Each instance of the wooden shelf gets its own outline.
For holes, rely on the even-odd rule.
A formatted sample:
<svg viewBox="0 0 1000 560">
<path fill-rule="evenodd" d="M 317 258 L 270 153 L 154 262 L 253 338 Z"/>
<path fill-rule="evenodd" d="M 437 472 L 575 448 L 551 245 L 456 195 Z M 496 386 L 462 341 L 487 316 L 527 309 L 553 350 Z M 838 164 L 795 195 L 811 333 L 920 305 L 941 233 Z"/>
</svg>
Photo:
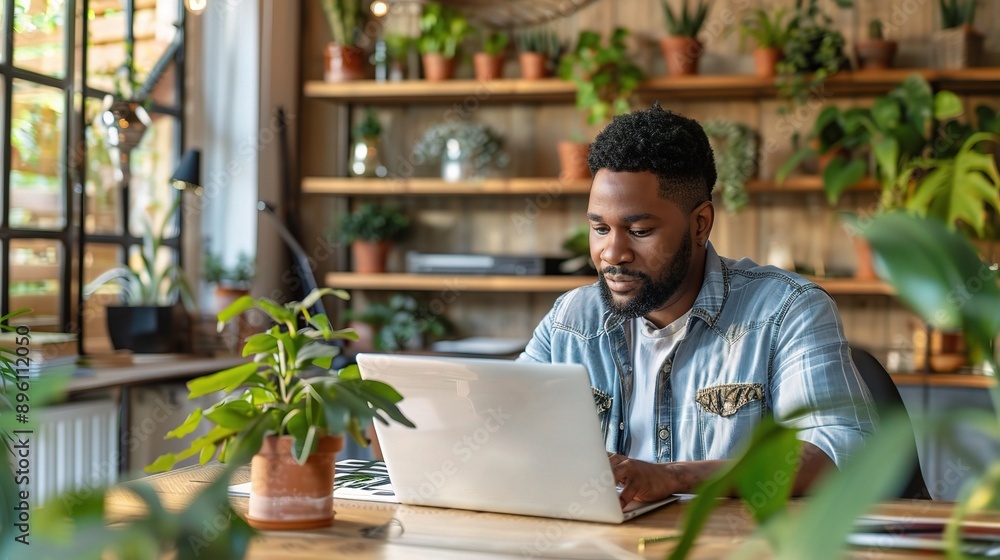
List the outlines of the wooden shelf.
<svg viewBox="0 0 1000 560">
<path fill-rule="evenodd" d="M 554 177 L 491 179 L 469 182 L 448 182 L 435 178 L 414 178 L 406 179 L 307 177 L 302 180 L 302 192 L 308 194 L 321 194 L 363 196 L 406 195 L 486 195 L 557 194 L 584 195 L 589 193 L 591 184 L 589 180 L 564 181 Z M 750 180 L 747 185 L 748 193 L 799 193 L 823 191 L 822 180 L 820 176 L 792 176 L 779 185 L 772 180 Z M 877 181 L 866 178 L 849 190 L 858 191 L 877 191 L 880 187 Z"/>
<path fill-rule="evenodd" d="M 564 181 L 554 177 L 495 179 L 487 179 L 471 182 L 448 182 L 435 178 L 416 178 L 404 179 L 305 177 L 302 182 L 302 192 L 310 194 L 363 195 L 440 195 L 444 194 L 457 195 L 511 195 L 547 193 L 552 195 L 563 194 L 588 194 L 590 187 L 590 181 Z"/>
<path fill-rule="evenodd" d="M 304 85 L 304 96 L 348 102 L 362 99 L 366 103 L 436 103 L 457 100 L 467 100 L 479 103 L 510 101 L 536 102 L 545 101 L 567 102 L 573 100 L 575 89 L 572 83 L 553 78 L 541 80 L 506 79 L 483 82 L 472 80 L 377 82 L 371 80 L 337 83 L 310 81 Z M 925 77 L 935 89 L 947 89 L 962 94 L 996 92 L 1000 87 L 1000 67 L 954 70 L 908 68 L 873 71 L 841 72 L 825 81 L 820 95 L 875 95 L 885 93 L 898 85 L 909 75 L 917 73 Z M 766 99 L 776 97 L 775 79 L 746 75 L 655 76 L 644 82 L 636 93 L 643 98 L 715 100 L 728 99 Z"/>
<path fill-rule="evenodd" d="M 563 292 L 595 282 L 595 278 L 590 276 L 524 276 L 502 275 L 440 275 L 399 273 L 365 274 L 342 272 L 333 272 L 326 275 L 326 285 L 336 288 L 379 291 L 391 290 L 430 291 L 519 292 Z M 887 284 L 877 281 L 862 281 L 851 279 L 812 279 L 832 295 L 894 295 L 893 291 Z"/>
<path fill-rule="evenodd" d="M 996 378 L 991 376 L 965 373 L 898 373 L 891 376 L 896 385 L 923 385 L 941 387 L 976 388 L 990 388 L 996 384 Z"/>
<path fill-rule="evenodd" d="M 595 282 L 596 278 L 589 276 L 527 276 L 505 275 L 441 275 L 396 273 L 374 274 L 346 273 L 335 272 L 326 274 L 325 280 L 328 286 L 344 289 L 377 290 L 445 291 L 502 292 L 555 292 L 560 293 Z"/>
</svg>

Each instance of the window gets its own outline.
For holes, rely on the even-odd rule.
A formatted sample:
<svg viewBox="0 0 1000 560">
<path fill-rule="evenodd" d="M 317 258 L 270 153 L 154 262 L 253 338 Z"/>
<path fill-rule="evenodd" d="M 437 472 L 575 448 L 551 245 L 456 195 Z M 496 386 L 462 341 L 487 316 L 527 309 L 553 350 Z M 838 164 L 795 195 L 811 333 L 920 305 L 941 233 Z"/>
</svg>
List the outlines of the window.
<svg viewBox="0 0 1000 560">
<path fill-rule="evenodd" d="M 0 216 L 0 314 L 27 306 L 36 311 L 22 322 L 37 330 L 79 332 L 85 353 L 109 349 L 103 307 L 119 300 L 112 286 L 84 301 L 82 286 L 105 271 L 123 264 L 141 240 L 141 218 L 145 213 L 164 215 L 176 195 L 168 181 L 181 153 L 183 92 L 183 0 L 15 0 L 0 2 L 0 25 L 9 41 L 0 42 L 0 129 L 3 135 Z M 95 121 L 105 109 L 105 98 L 110 95 L 141 100 L 152 122 L 128 157 L 130 173 L 120 174 Z M 180 220 L 176 221 L 166 258 L 179 259 Z"/>
</svg>

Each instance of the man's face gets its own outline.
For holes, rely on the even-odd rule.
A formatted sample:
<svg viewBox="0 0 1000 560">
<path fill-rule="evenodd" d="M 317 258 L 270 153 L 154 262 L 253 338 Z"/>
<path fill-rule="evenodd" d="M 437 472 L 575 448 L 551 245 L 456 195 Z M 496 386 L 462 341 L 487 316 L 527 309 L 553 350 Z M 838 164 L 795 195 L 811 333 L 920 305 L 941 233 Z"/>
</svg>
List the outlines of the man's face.
<svg viewBox="0 0 1000 560">
<path fill-rule="evenodd" d="M 595 176 L 589 199 L 588 216 L 590 223 L 590 252 L 599 273 L 599 284 L 605 304 L 616 314 L 626 319 L 644 316 L 665 306 L 689 274 L 692 253 L 689 216 L 676 204 L 659 197 L 656 176 L 649 172 L 612 172 L 602 168 Z"/>
</svg>

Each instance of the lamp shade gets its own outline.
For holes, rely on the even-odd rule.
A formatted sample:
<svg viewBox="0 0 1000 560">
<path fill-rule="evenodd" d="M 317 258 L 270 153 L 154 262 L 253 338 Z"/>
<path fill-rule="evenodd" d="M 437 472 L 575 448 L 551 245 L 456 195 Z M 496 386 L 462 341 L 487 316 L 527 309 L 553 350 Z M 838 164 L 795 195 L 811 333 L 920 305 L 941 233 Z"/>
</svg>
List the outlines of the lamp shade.
<svg viewBox="0 0 1000 560">
<path fill-rule="evenodd" d="M 192 189 L 199 195 L 202 188 L 200 176 L 200 151 L 196 149 L 192 149 L 185 152 L 180 163 L 171 178 L 172 185 L 179 190 Z"/>
</svg>

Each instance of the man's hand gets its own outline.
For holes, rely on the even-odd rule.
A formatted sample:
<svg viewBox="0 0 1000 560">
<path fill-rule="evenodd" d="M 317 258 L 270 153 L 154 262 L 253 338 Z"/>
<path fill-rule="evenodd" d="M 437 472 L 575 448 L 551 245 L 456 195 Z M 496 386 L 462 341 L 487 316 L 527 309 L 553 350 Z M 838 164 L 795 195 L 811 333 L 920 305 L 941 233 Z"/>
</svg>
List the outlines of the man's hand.
<svg viewBox="0 0 1000 560">
<path fill-rule="evenodd" d="M 610 454 L 609 458 L 612 470 L 616 483 L 623 487 L 620 497 L 620 502 L 623 507 L 632 501 L 652 502 L 657 501 L 679 491 L 674 475 L 670 471 L 671 463 L 650 463 L 615 454 Z"/>
</svg>

